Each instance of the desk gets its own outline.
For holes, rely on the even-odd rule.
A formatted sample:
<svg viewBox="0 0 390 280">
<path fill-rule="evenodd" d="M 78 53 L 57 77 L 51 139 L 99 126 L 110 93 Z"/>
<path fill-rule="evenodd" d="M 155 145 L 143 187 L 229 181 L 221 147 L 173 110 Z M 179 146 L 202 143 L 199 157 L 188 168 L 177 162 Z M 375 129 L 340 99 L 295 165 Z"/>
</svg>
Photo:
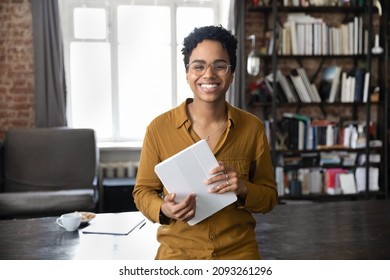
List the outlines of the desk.
<svg viewBox="0 0 390 280">
<path fill-rule="evenodd" d="M 84 259 L 93 260 L 97 259 L 112 260 L 141 260 L 154 259 L 158 247 L 158 243 L 156 239 L 156 232 L 159 224 L 154 224 L 147 220 L 144 226 L 142 223 L 126 236 L 109 235 L 101 234 L 82 234 L 83 226 L 77 231 L 67 232 L 55 223 L 57 217 L 40 218 L 23 220 L 0 220 L 0 259 L 29 260 L 55 260 Z M 99 215 L 121 215 L 121 213 L 109 214 L 99 214 L 90 223 L 98 222 Z M 132 212 L 138 219 L 138 212 Z"/>
<path fill-rule="evenodd" d="M 255 214 L 257 239 L 260 246 L 260 251 L 264 259 L 315 259 L 390 259 L 390 202 L 383 200 L 375 201 L 356 201 L 313 203 L 298 205 L 293 204 L 279 205 L 268 214 Z M 153 259 L 158 246 L 155 236 L 158 225 L 147 222 L 145 226 L 132 232 L 127 236 L 119 236 L 84 234 L 80 231 L 72 232 L 67 232 L 55 224 L 56 217 L 49 217 L 26 220 L 0 220 L 0 259 L 128 259 Z"/>
</svg>

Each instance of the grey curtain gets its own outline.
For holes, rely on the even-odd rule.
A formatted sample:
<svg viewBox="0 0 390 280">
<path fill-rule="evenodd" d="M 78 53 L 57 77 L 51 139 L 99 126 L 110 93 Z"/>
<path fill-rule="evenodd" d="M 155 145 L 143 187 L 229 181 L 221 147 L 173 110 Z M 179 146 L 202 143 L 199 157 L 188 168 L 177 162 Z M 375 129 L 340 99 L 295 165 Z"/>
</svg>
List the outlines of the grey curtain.
<svg viewBox="0 0 390 280">
<path fill-rule="evenodd" d="M 228 101 L 233 105 L 242 109 L 246 109 L 245 95 L 246 89 L 245 81 L 246 69 L 245 49 L 244 45 L 245 39 L 245 26 L 244 22 L 245 18 L 245 1 L 239 0 L 231 0 L 229 15 L 229 24 L 228 28 L 233 32 L 236 37 L 238 41 L 237 56 L 237 66 L 235 72 L 235 76 L 234 81 L 230 88 L 228 95 Z"/>
<path fill-rule="evenodd" d="M 63 57 L 63 48 L 60 30 L 60 23 L 58 5 L 58 1 L 48 0 L 31 0 L 33 28 L 34 62 L 35 84 L 35 103 L 36 127 L 42 127 L 67 126 L 66 115 L 66 92 L 65 75 Z"/>
</svg>

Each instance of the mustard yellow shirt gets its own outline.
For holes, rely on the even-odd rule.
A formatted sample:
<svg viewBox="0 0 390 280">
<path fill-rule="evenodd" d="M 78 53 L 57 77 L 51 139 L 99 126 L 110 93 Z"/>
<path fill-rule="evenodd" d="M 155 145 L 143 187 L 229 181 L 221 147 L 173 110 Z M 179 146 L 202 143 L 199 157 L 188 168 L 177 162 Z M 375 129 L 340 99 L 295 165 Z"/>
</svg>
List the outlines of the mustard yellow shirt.
<svg viewBox="0 0 390 280">
<path fill-rule="evenodd" d="M 277 194 L 268 144 L 263 123 L 256 116 L 235 107 L 226 102 L 228 118 L 228 127 L 213 151 L 218 161 L 223 161 L 225 165 L 233 167 L 241 179 L 245 181 L 248 189 L 246 201 L 239 200 L 214 214 L 208 218 L 193 226 L 173 219 L 168 225 L 160 225 L 157 234 L 157 240 L 161 242 L 155 259 L 261 259 L 254 230 L 256 223 L 250 212 L 261 213 L 269 212 L 277 203 Z M 159 222 L 160 208 L 163 202 L 161 195 L 168 193 L 154 171 L 154 166 L 189 146 L 200 140 L 198 136 L 190 128 L 191 122 L 186 113 L 186 105 L 193 100 L 189 99 L 177 107 L 155 118 L 147 128 L 140 159 L 136 183 L 133 194 L 138 209 L 149 219 L 153 222 Z"/>
</svg>

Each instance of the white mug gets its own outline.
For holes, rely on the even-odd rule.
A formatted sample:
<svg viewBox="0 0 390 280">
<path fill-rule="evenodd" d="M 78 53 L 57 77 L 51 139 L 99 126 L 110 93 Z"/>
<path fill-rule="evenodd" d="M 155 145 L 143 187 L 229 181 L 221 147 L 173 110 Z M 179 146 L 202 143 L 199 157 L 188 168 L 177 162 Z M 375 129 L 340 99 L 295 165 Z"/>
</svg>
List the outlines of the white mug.
<svg viewBox="0 0 390 280">
<path fill-rule="evenodd" d="M 64 228 L 68 231 L 73 231 L 77 230 L 81 223 L 81 213 L 77 212 L 73 212 L 75 213 L 70 213 L 64 214 L 59 218 L 57 218 L 56 223 L 60 226 Z"/>
</svg>

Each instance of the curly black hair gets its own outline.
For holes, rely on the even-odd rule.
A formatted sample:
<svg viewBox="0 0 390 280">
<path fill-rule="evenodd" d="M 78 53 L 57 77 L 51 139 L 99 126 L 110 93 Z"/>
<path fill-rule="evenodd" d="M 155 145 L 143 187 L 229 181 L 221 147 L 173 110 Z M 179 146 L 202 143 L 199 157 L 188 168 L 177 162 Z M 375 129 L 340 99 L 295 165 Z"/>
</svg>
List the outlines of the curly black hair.
<svg viewBox="0 0 390 280">
<path fill-rule="evenodd" d="M 196 48 L 198 44 L 204 40 L 210 40 L 219 41 L 222 45 L 227 51 L 229 56 L 231 67 L 232 74 L 234 73 L 236 66 L 236 59 L 237 40 L 231 32 L 221 26 L 205 26 L 203 27 L 195 28 L 184 40 L 183 47 L 181 51 L 184 57 L 184 63 L 187 71 L 188 71 L 187 64 L 188 66 L 190 56 L 194 48 Z"/>
</svg>

